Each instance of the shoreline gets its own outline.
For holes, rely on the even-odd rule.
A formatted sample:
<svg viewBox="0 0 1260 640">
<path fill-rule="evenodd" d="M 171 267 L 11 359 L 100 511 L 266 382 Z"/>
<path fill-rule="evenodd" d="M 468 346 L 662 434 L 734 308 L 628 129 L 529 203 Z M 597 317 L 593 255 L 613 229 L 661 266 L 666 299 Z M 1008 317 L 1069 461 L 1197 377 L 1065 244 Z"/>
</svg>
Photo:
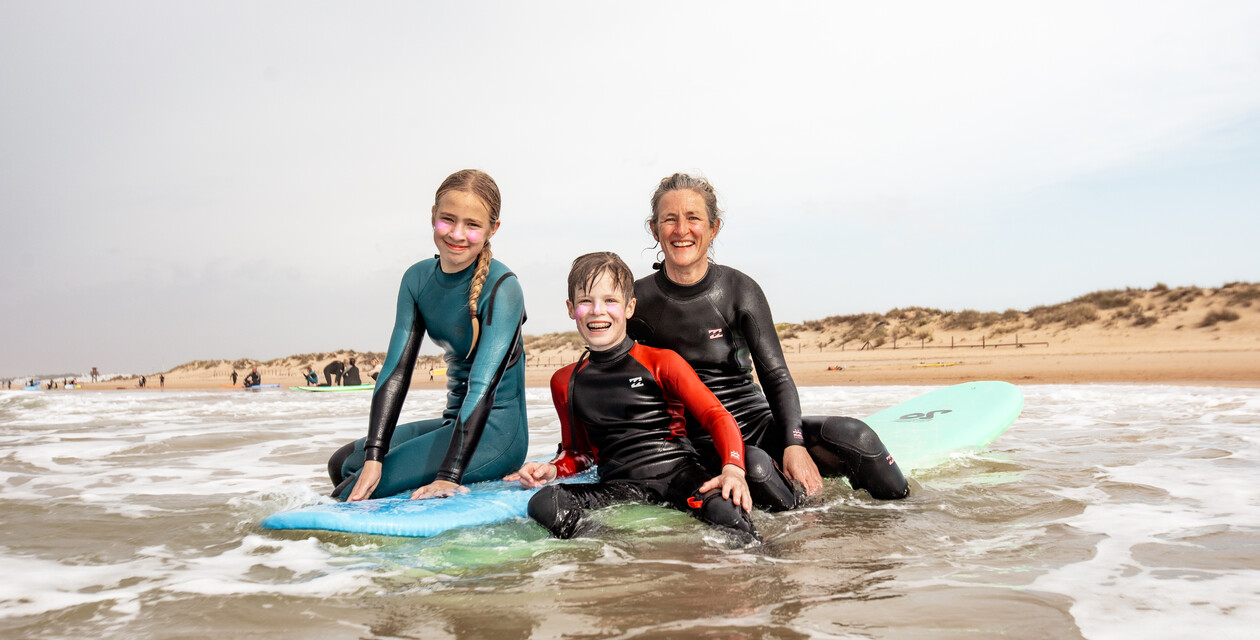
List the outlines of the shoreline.
<svg viewBox="0 0 1260 640">
<path fill-rule="evenodd" d="M 1260 388 L 1260 345 L 1253 349 L 1218 349 L 1078 350 L 1050 347 L 1024 347 L 1017 349 L 924 350 L 913 348 L 786 354 L 790 371 L 798 387 L 911 385 L 922 386 L 944 386 L 978 380 L 1001 380 L 1017 384 L 1156 384 L 1252 388 Z M 192 374 L 174 372 L 166 377 L 166 389 L 230 390 L 228 376 L 219 370 Z M 526 387 L 547 388 L 552 373 L 573 360 L 565 360 L 563 364 L 526 366 Z M 281 384 L 283 388 L 305 385 L 298 372 L 261 370 L 264 384 Z M 429 382 L 424 370 L 417 370 L 409 387 L 413 389 L 446 389 L 446 377 L 438 374 Z M 138 390 L 135 378 L 83 384 L 85 390 Z M 156 376 L 151 376 L 144 390 L 161 390 Z"/>
</svg>

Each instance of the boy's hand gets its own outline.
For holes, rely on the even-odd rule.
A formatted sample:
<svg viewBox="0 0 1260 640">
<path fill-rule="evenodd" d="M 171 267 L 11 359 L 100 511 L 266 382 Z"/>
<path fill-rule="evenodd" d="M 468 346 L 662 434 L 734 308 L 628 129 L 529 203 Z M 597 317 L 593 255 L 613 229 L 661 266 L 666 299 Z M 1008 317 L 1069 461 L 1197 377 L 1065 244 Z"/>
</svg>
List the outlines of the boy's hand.
<svg viewBox="0 0 1260 640">
<path fill-rule="evenodd" d="M 746 511 L 750 511 L 752 507 L 752 501 L 749 489 L 745 479 L 745 471 L 734 465 L 728 464 L 723 466 L 721 474 L 705 483 L 697 490 L 701 493 L 720 487 L 723 498 L 728 498 L 741 507 Z"/>
<path fill-rule="evenodd" d="M 798 445 L 785 447 L 783 455 L 783 469 L 788 478 L 800 482 L 805 488 L 807 495 L 813 496 L 822 489 L 822 478 L 816 464 L 805 447 Z"/>
<path fill-rule="evenodd" d="M 554 464 L 548 463 L 527 462 L 516 472 L 505 477 L 504 482 L 519 482 L 523 487 L 528 489 L 540 487 L 556 479 L 558 471 Z"/>
</svg>

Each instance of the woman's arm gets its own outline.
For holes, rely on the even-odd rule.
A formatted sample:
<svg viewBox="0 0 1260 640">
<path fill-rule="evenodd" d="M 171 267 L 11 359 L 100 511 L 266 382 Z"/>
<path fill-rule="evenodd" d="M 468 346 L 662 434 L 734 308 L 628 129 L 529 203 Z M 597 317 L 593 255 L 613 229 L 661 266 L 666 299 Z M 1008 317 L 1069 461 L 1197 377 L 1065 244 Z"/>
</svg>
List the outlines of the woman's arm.
<svg viewBox="0 0 1260 640">
<path fill-rule="evenodd" d="M 747 340 L 758 379 L 766 396 L 776 423 L 782 431 L 785 446 L 804 445 L 799 396 L 785 359 L 773 321 L 769 305 L 761 289 L 753 279 L 744 276 L 738 288 L 740 301 L 737 305 L 739 327 Z"/>
</svg>

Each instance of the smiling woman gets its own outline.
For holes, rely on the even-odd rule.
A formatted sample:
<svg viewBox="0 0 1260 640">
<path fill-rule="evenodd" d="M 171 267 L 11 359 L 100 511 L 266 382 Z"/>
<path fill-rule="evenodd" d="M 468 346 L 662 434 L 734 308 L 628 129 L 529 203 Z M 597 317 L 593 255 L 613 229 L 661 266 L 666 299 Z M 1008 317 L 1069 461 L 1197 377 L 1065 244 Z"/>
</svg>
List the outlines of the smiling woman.
<svg viewBox="0 0 1260 640">
<path fill-rule="evenodd" d="M 846 476 L 854 487 L 868 490 L 876 498 L 901 498 L 908 495 L 908 486 L 899 468 L 874 431 L 859 419 L 834 416 L 802 417 L 796 386 L 788 369 L 765 296 L 752 278 L 734 269 L 709 262 L 710 248 L 722 225 L 716 194 L 706 179 L 678 173 L 662 179 L 651 200 L 652 214 L 646 222 L 664 257 L 657 273 L 635 282 L 636 312 L 628 322 L 629 335 L 643 344 L 679 352 L 738 422 L 746 445 L 749 483 L 758 504 L 772 510 L 790 509 L 800 504 L 800 489 L 811 495 L 822 489 L 822 474 Z M 697 442 L 701 455 L 712 452 L 712 445 Z M 764 391 L 752 380 L 754 366 Z M 689 423 L 688 433 L 700 433 Z"/>
</svg>

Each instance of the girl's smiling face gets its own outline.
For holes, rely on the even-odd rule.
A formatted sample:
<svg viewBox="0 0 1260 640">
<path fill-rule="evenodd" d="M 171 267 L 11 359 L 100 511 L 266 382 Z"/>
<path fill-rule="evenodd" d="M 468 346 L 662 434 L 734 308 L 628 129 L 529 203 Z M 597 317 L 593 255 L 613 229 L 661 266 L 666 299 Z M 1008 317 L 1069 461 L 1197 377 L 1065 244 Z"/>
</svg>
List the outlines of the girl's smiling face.
<svg viewBox="0 0 1260 640">
<path fill-rule="evenodd" d="M 448 273 L 460 272 L 475 261 L 484 246 L 497 230 L 498 223 L 491 225 L 489 207 L 477 196 L 467 191 L 449 191 L 442 196 L 432 210 L 432 222 L 434 230 L 434 242 L 438 250 L 442 271 Z"/>
<path fill-rule="evenodd" d="M 575 292 L 573 300 L 567 302 L 569 317 L 575 320 L 579 334 L 591 350 L 596 351 L 606 350 L 620 344 L 626 336 L 626 322 L 634 314 L 635 298 L 626 299 L 626 293 L 618 289 L 613 278 L 605 271 L 593 282 L 589 291 L 579 288 Z"/>
</svg>

